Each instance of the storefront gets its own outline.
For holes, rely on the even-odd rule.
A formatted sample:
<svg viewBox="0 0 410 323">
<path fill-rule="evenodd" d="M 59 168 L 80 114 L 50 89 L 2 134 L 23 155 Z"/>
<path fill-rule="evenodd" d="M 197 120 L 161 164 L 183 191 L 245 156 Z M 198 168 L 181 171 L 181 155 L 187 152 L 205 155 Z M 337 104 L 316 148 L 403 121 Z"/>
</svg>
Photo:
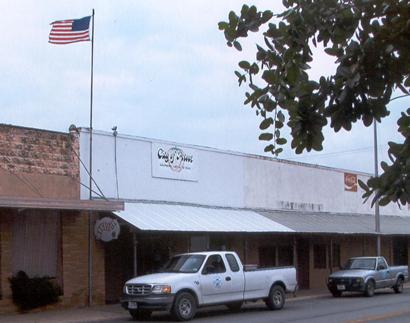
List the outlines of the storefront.
<svg viewBox="0 0 410 323">
<path fill-rule="evenodd" d="M 214 149 L 128 136 L 114 136 L 107 132 L 95 131 L 94 136 L 93 166 L 96 181 L 106 197 L 125 201 L 124 211 L 114 212 L 121 226 L 119 238 L 105 244 L 105 263 L 106 299 L 110 303 L 118 299 L 124 281 L 136 274 L 145 274 L 156 270 L 174 253 L 215 249 L 236 250 L 245 263 L 263 266 L 278 266 L 293 265 L 297 268 L 299 285 L 303 288 L 324 288 L 324 277 L 351 256 L 374 255 L 376 249 L 373 210 L 368 202 L 364 204 L 361 197 L 363 193 L 357 183 L 358 179 L 366 181 L 369 175 L 361 173 L 285 161 L 272 158 L 228 152 Z M 410 220 L 407 208 L 401 209 L 392 204 L 382 208 L 382 254 L 393 264 L 408 263 Z M 88 140 L 88 129 L 80 129 L 80 155 L 83 161 L 89 159 Z M 81 181 L 86 181 L 88 173 L 80 171 Z M 87 198 L 89 192 L 83 188 L 81 198 Z M 120 262 L 122 266 L 110 266 Z"/>
<path fill-rule="evenodd" d="M 16 311 L 9 279 L 22 271 L 30 278 L 39 277 L 48 277 L 59 289 L 59 300 L 50 307 L 84 306 L 88 304 L 90 299 L 95 304 L 103 304 L 105 300 L 104 244 L 89 237 L 89 217 L 93 224 L 102 212 L 111 212 L 123 209 L 123 201 L 98 201 L 80 200 L 78 146 L 78 138 L 76 133 L 61 133 L 0 124 L 0 313 Z"/>
</svg>

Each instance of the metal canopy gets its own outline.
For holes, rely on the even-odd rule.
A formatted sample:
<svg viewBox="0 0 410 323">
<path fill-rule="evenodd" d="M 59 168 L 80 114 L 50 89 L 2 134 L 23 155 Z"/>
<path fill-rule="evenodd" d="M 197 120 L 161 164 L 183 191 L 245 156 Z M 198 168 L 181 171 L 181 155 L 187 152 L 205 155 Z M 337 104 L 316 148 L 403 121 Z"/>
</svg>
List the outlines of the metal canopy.
<svg viewBox="0 0 410 323">
<path fill-rule="evenodd" d="M 57 199 L 35 198 L 7 197 L 0 197 L 0 208 L 12 208 L 35 209 L 48 209 L 71 210 L 78 210 L 101 211 L 107 211 L 124 210 L 124 202 L 116 200 L 115 201 L 95 200 L 77 200 Z"/>
<path fill-rule="evenodd" d="M 154 231 L 200 232 L 247 232 L 251 233 L 276 232 L 293 232 L 293 230 L 284 225 L 278 223 L 261 215 L 254 211 L 209 207 L 182 205 L 159 203 L 130 203 L 126 202 L 124 211 L 113 212 L 119 217 L 141 230 Z"/>
<path fill-rule="evenodd" d="M 362 214 L 347 214 L 325 213 L 313 213 L 289 211 L 264 211 L 259 213 L 271 220 L 286 226 L 298 233 L 326 233 L 349 234 L 376 234 L 375 229 L 375 220 L 374 215 Z M 410 217 L 400 216 L 391 216 L 381 215 L 381 234 L 386 235 L 391 235 L 410 234 Z"/>
</svg>

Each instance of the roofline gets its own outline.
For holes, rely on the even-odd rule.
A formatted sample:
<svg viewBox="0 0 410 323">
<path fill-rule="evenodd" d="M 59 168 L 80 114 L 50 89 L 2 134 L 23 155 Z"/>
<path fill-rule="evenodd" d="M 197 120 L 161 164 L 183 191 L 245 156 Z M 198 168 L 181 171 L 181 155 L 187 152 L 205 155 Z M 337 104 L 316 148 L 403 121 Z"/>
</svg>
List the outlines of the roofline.
<svg viewBox="0 0 410 323">
<path fill-rule="evenodd" d="M 293 214 L 304 214 L 308 215 L 323 214 L 331 216 L 345 215 L 352 216 L 373 216 L 374 218 L 374 213 L 344 213 L 340 212 L 318 211 L 289 210 L 287 209 L 276 209 L 244 207 L 234 207 L 215 205 L 208 205 L 196 203 L 181 202 L 173 201 L 156 200 L 134 199 L 121 199 L 122 202 L 127 203 L 155 204 L 176 205 L 195 207 L 215 209 L 219 209 L 234 210 L 243 211 L 266 212 L 279 212 Z M 406 215 L 402 215 L 386 214 L 381 213 L 381 216 L 386 217 L 399 217 L 406 218 L 410 216 Z M 94 198 L 94 200 L 99 200 L 99 198 Z M 116 200 L 113 198 L 108 198 L 111 200 Z"/>
<path fill-rule="evenodd" d="M 84 210 L 91 211 L 107 211 L 107 212 L 124 210 L 124 202 L 118 200 L 114 201 L 92 200 L 70 200 L 56 199 L 34 198 L 8 197 L 0 197 L 0 208 L 36 209 L 65 210 L 76 210 L 80 211 Z"/>
<path fill-rule="evenodd" d="M 29 130 L 34 131 L 51 133 L 55 134 L 64 135 L 69 135 L 69 132 L 64 132 L 52 130 L 43 129 L 39 128 L 35 128 L 23 126 L 21 126 L 10 124 L 0 123 L 0 127 L 4 126 L 5 127 L 21 129 Z"/>
<path fill-rule="evenodd" d="M 221 149 L 205 146 L 196 145 L 192 144 L 181 143 L 159 139 L 123 134 L 118 133 L 116 138 L 131 139 L 145 142 L 156 143 L 160 143 L 169 145 L 182 146 L 188 148 L 219 153 L 245 157 L 269 161 L 273 161 L 286 164 L 306 167 L 330 171 L 336 171 L 342 173 L 346 172 L 364 176 L 373 176 L 373 174 L 359 171 L 332 167 L 289 160 L 254 154 Z M 100 130 L 93 130 L 93 134 L 101 135 L 106 136 L 114 136 L 111 132 Z M 78 127 L 77 129 L 81 132 L 85 133 L 89 133 L 89 127 Z"/>
</svg>

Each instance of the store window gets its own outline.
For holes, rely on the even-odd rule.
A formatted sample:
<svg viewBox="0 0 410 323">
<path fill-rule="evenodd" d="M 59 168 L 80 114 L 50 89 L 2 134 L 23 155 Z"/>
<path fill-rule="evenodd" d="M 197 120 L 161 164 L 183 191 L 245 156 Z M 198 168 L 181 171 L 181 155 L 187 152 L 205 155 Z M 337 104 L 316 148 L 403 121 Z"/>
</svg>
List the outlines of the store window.
<svg viewBox="0 0 410 323">
<path fill-rule="evenodd" d="M 61 275 L 59 275 L 59 261 L 61 253 L 61 227 L 59 212 L 35 210 L 17 214 L 13 218 L 12 256 L 12 270 L 14 275 L 19 271 L 24 271 L 29 277 L 40 276 L 46 276 L 59 279 Z"/>
<path fill-rule="evenodd" d="M 406 238 L 394 238 L 393 241 L 393 265 L 407 265 L 408 263 L 408 242 Z"/>
<path fill-rule="evenodd" d="M 278 249 L 278 266 L 289 266 L 293 265 L 293 246 L 288 246 L 279 246 Z"/>
<path fill-rule="evenodd" d="M 327 267 L 326 264 L 326 245 L 324 244 L 315 244 L 314 247 L 314 268 L 317 269 L 324 269 Z"/>
<path fill-rule="evenodd" d="M 276 247 L 272 246 L 262 246 L 258 248 L 259 256 L 259 266 L 263 268 L 264 267 L 272 267 L 276 266 Z"/>
<path fill-rule="evenodd" d="M 226 251 L 227 249 L 227 241 L 226 236 L 222 236 L 216 235 L 218 236 L 212 236 L 211 235 L 209 244 L 210 246 L 210 250 L 215 251 Z"/>
<path fill-rule="evenodd" d="M 341 265 L 341 259 L 340 244 L 333 243 L 332 246 L 332 267 L 340 267 Z"/>
<path fill-rule="evenodd" d="M 205 235 L 201 235 L 199 236 L 191 236 L 190 241 L 190 251 L 193 252 L 207 251 L 209 247 L 209 236 Z"/>
</svg>

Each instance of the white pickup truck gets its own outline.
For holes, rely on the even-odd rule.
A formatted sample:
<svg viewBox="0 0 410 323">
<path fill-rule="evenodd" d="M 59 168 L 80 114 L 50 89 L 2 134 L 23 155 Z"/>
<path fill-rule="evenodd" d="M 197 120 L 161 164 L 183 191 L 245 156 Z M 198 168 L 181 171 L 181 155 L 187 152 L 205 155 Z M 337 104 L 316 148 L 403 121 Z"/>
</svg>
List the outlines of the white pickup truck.
<svg viewBox="0 0 410 323">
<path fill-rule="evenodd" d="M 152 311 L 161 310 L 170 311 L 174 318 L 180 321 L 191 320 L 195 315 L 198 307 L 220 304 L 225 304 L 230 310 L 239 310 L 244 301 L 263 299 L 270 310 L 280 309 L 285 305 L 285 292 L 295 292 L 297 287 L 295 267 L 284 267 L 253 269 L 245 269 L 236 252 L 217 251 L 180 254 L 172 257 L 160 273 L 142 276 L 131 279 L 125 283 L 121 304 L 128 311 L 134 319 L 145 319 L 151 315 Z"/>
</svg>

